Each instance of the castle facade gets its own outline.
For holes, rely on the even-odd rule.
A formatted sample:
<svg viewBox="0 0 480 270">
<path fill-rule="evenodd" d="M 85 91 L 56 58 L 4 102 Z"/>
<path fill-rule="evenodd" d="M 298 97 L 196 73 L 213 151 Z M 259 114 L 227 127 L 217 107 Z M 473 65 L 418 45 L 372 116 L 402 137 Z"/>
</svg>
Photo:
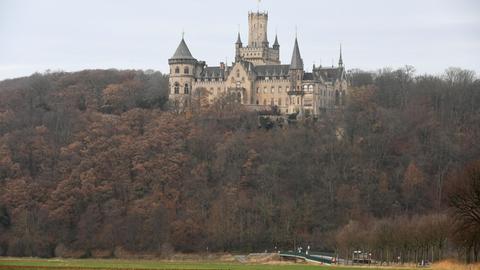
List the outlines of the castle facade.
<svg viewBox="0 0 480 270">
<path fill-rule="evenodd" d="M 170 73 L 169 81 L 170 87 L 169 100 L 178 104 L 188 105 L 195 96 L 200 92 L 204 94 L 208 102 L 213 102 L 217 99 L 227 95 L 233 96 L 235 100 L 249 109 L 256 110 L 269 110 L 274 107 L 282 114 L 297 114 L 301 116 L 315 116 L 327 111 L 335 109 L 345 104 L 348 88 L 347 80 L 341 52 L 337 67 L 317 67 L 313 65 L 312 72 L 305 72 L 297 38 L 295 37 L 293 53 L 289 64 L 282 64 L 280 60 L 280 47 L 277 36 L 271 48 L 267 35 L 268 13 L 258 12 L 250 12 L 248 17 L 249 27 L 248 44 L 244 45 L 239 32 L 235 46 L 235 61 L 230 66 L 226 63 L 222 63 L 218 66 L 207 66 L 204 61 L 200 61 L 193 57 L 183 37 L 173 56 L 169 59 Z"/>
</svg>

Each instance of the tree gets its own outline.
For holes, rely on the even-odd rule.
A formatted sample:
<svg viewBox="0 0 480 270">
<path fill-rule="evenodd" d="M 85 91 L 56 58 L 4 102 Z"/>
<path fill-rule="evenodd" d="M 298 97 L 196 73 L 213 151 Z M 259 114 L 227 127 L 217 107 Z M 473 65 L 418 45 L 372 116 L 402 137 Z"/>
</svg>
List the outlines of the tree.
<svg viewBox="0 0 480 270">
<path fill-rule="evenodd" d="M 454 176 L 449 187 L 449 204 L 453 215 L 455 219 L 457 241 L 464 247 L 466 262 L 469 263 L 472 261 L 471 256 L 473 253 L 473 261 L 478 262 L 480 250 L 480 161 L 474 161 L 468 165 Z"/>
</svg>

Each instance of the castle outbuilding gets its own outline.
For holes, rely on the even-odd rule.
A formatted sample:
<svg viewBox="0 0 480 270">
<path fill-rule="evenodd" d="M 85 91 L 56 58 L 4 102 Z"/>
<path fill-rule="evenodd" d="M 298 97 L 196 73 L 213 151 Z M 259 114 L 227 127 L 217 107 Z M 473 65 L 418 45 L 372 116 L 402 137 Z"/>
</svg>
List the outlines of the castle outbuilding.
<svg viewBox="0 0 480 270">
<path fill-rule="evenodd" d="M 335 109 L 344 105 L 348 89 L 345 69 L 343 63 L 341 48 L 338 66 L 325 67 L 313 65 L 312 72 L 305 72 L 303 60 L 301 56 L 298 40 L 295 36 L 292 58 L 289 64 L 282 64 L 280 60 L 280 45 L 277 35 L 271 48 L 269 44 L 267 27 L 268 23 L 268 13 L 260 12 L 250 12 L 248 17 L 249 27 L 248 44 L 244 46 L 239 32 L 235 46 L 235 61 L 229 67 L 227 63 L 222 63 L 218 66 L 207 66 L 204 61 L 199 61 L 193 57 L 183 37 L 173 56 L 169 59 L 170 73 L 170 101 L 187 105 L 197 93 L 201 92 L 205 94 L 209 102 L 213 102 L 217 99 L 228 95 L 233 96 L 236 101 L 252 110 L 268 110 L 274 107 L 283 114 L 290 114 L 297 113 L 303 116 L 315 116 L 327 111 Z"/>
</svg>

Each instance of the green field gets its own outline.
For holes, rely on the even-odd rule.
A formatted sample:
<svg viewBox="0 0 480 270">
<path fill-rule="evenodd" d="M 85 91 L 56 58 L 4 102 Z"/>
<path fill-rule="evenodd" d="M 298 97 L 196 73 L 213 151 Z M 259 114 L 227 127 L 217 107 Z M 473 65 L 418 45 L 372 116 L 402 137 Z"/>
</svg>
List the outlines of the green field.
<svg viewBox="0 0 480 270">
<path fill-rule="evenodd" d="M 315 269 L 322 270 L 337 269 L 341 270 L 364 269 L 389 269 L 393 270 L 397 269 L 408 270 L 412 268 L 396 268 L 356 267 L 330 266 L 325 266 L 306 264 L 246 264 L 218 262 L 175 262 L 147 260 L 130 260 L 108 259 L 103 260 L 93 259 L 83 259 L 79 260 L 69 259 L 33 259 L 2 258 L 0 261 L 0 269 L 28 269 L 26 270 L 47 269 L 83 270 L 92 269 L 105 269 L 128 270 L 153 269 L 174 270 L 178 269 L 191 270 L 197 269 L 202 270 L 210 269 L 215 270 L 229 269 L 234 270 L 244 270 L 248 269 L 269 270 L 279 269 L 284 270 L 292 270 Z"/>
</svg>

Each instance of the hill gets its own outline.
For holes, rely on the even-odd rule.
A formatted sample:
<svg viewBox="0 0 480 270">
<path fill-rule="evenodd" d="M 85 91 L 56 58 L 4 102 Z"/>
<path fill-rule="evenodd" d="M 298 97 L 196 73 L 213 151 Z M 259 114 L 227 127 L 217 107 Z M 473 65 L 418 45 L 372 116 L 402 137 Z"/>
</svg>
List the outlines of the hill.
<svg viewBox="0 0 480 270">
<path fill-rule="evenodd" d="M 480 82 L 466 71 L 450 69 L 444 77 L 414 75 L 410 68 L 395 70 L 384 70 L 376 74 L 351 73 L 353 88 L 346 109 L 286 126 L 259 127 L 256 114 L 243 111 L 234 103 L 224 100 L 209 107 L 198 107 L 186 114 L 169 110 L 167 105 L 168 77 L 156 72 L 100 70 L 65 73 L 35 74 L 29 77 L 0 82 L 0 243 L 0 255 L 19 256 L 36 256 L 109 257 L 119 252 L 165 254 L 172 252 L 219 251 L 290 249 L 295 245 L 310 245 L 316 249 L 336 251 L 349 256 L 354 247 L 375 251 L 380 260 L 380 250 L 391 250 L 382 259 L 389 260 L 402 249 L 406 260 L 424 258 L 441 259 L 448 248 L 446 239 L 455 240 L 449 230 L 441 230 L 410 244 L 394 242 L 395 235 L 380 232 L 394 229 L 401 221 L 405 239 L 439 228 L 445 228 L 450 203 L 447 199 L 460 172 L 480 158 Z"/>
</svg>

